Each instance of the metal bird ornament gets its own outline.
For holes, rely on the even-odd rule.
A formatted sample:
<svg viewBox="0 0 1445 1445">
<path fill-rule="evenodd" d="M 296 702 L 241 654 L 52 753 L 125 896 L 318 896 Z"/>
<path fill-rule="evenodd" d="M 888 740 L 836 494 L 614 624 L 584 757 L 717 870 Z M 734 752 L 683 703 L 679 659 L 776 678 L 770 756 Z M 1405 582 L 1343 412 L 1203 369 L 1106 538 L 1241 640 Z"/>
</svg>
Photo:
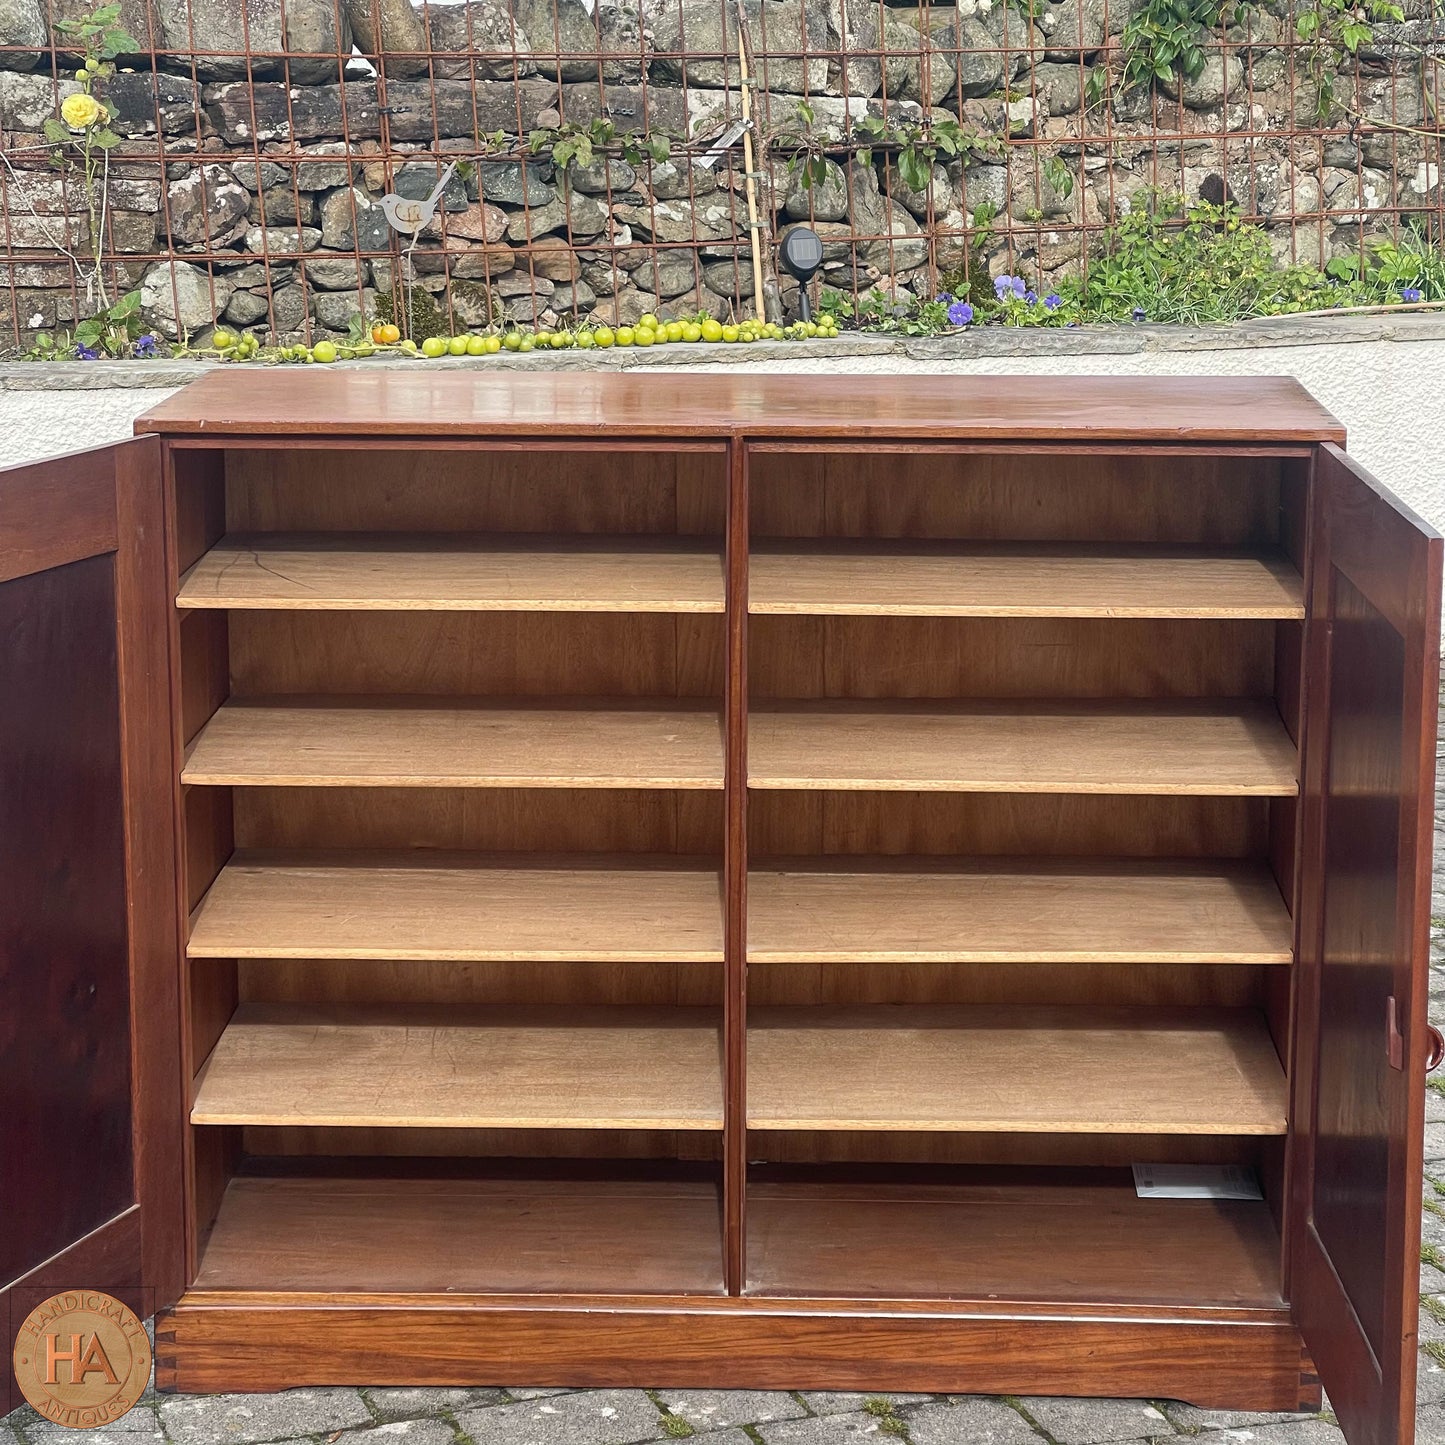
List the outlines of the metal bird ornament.
<svg viewBox="0 0 1445 1445">
<path fill-rule="evenodd" d="M 454 160 L 444 171 L 431 194 L 424 200 L 409 199 L 392 192 L 382 196 L 380 203 L 389 224 L 398 232 L 408 236 L 414 241 L 422 229 L 434 219 L 440 199 L 450 179 L 456 170 L 458 161 Z"/>
</svg>

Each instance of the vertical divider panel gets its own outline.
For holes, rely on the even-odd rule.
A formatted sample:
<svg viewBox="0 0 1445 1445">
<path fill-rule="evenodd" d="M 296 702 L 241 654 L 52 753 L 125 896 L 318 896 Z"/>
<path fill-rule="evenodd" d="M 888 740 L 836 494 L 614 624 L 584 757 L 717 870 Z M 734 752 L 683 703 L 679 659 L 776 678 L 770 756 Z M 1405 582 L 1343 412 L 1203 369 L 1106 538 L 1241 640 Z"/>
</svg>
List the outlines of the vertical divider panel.
<svg viewBox="0 0 1445 1445">
<path fill-rule="evenodd" d="M 738 1296 L 745 1283 L 745 1225 L 747 1153 L 746 1077 L 747 977 L 746 937 L 747 877 L 747 669 L 749 509 L 747 453 L 742 437 L 734 433 L 729 440 L 726 534 L 724 725 L 725 747 L 724 792 L 725 826 L 723 870 L 724 918 L 724 1165 L 723 1169 L 724 1269 L 727 1293 Z"/>
</svg>

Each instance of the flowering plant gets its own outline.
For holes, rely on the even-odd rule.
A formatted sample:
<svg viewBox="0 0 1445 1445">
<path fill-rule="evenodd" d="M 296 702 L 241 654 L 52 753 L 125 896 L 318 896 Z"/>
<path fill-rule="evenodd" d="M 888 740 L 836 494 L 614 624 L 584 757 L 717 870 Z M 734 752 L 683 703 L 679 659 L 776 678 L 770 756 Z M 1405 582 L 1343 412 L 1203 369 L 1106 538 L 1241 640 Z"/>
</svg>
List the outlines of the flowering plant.
<svg viewBox="0 0 1445 1445">
<path fill-rule="evenodd" d="M 109 307 L 100 256 L 102 252 L 110 152 L 122 139 L 111 127 L 112 112 L 97 93 L 107 79 L 116 72 L 116 57 L 139 49 L 134 38 L 120 27 L 121 3 L 113 0 L 79 19 L 56 21 L 56 31 L 81 47 L 84 57 L 74 77 L 79 89 L 65 98 L 60 107 L 60 119 L 50 118 L 44 124 L 44 136 L 53 148 L 52 163 L 58 171 L 78 163 L 83 176 L 89 223 L 88 238 L 92 261 L 88 287 L 103 312 Z"/>
<path fill-rule="evenodd" d="M 1065 314 L 1067 310 L 1063 297 L 1053 290 L 1041 298 L 1022 276 L 1003 274 L 994 279 L 994 289 L 997 300 L 996 319 L 1009 326 L 1058 325 L 1069 319 Z"/>
</svg>

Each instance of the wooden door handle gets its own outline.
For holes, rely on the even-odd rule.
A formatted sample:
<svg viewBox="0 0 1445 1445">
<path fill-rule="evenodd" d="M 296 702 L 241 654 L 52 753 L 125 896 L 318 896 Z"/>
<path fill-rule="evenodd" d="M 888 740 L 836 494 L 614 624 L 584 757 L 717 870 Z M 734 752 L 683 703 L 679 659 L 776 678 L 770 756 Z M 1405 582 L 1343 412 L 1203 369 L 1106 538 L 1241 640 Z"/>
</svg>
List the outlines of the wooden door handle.
<svg viewBox="0 0 1445 1445">
<path fill-rule="evenodd" d="M 1429 1049 L 1426 1072 L 1430 1073 L 1435 1071 L 1445 1059 L 1445 1037 L 1440 1028 L 1432 1025 L 1426 1025 L 1429 1038 Z"/>
</svg>

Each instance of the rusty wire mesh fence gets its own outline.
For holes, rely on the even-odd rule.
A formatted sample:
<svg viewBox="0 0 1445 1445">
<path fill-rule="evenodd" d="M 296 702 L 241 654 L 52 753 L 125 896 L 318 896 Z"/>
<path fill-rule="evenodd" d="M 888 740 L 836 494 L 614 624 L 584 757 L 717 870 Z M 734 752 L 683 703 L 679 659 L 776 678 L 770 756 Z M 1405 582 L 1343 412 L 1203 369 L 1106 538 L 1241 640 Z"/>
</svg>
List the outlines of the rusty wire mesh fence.
<svg viewBox="0 0 1445 1445">
<path fill-rule="evenodd" d="M 1279 258 L 1320 265 L 1406 231 L 1438 241 L 1445 218 L 1440 113 L 1445 81 L 1445 29 L 1428 0 L 1403 13 L 1378 0 L 810 0 L 123 0 L 103 24 L 131 37 L 108 72 L 77 80 L 96 0 L 0 0 L 0 349 L 23 349 L 38 330 L 67 326 L 138 288 L 147 321 L 169 336 L 200 334 L 219 320 L 289 339 L 344 331 L 354 313 L 395 315 L 405 329 L 708 312 L 721 319 L 753 309 L 753 236 L 786 307 L 792 282 L 773 263 L 788 226 L 808 222 L 824 239 L 824 282 L 845 291 L 931 294 L 941 278 L 1008 270 L 1044 284 L 1088 266 L 1102 235 L 1147 190 L 1233 204 L 1264 226 Z M 88 87 L 107 108 L 103 146 L 66 121 L 63 102 Z M 749 214 L 741 119 L 744 65 L 750 70 L 757 222 Z"/>
</svg>

